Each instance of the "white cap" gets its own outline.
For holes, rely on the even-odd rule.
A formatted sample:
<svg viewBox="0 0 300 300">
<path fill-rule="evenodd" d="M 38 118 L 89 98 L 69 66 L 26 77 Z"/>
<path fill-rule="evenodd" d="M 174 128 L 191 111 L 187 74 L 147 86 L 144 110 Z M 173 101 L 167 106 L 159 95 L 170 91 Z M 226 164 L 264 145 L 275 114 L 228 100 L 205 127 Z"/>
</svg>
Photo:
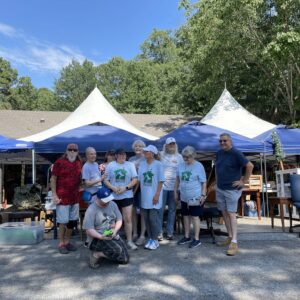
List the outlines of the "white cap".
<svg viewBox="0 0 300 300">
<path fill-rule="evenodd" d="M 168 139 L 167 137 L 165 144 L 176 143 L 176 141 L 174 137 L 169 137 Z"/>
<path fill-rule="evenodd" d="M 155 154 L 159 153 L 158 152 L 157 148 L 153 145 L 148 145 L 147 147 L 143 148 L 143 151 L 147 151 L 151 152 Z"/>
</svg>

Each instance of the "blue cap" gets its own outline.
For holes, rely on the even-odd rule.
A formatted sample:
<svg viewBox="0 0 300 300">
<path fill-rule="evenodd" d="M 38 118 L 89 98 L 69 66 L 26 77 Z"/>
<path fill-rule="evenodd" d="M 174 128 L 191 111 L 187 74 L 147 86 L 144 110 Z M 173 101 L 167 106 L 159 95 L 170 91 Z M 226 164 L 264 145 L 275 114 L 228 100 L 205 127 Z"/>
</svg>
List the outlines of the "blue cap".
<svg viewBox="0 0 300 300">
<path fill-rule="evenodd" d="M 106 187 L 101 187 L 97 192 L 97 198 L 101 200 L 102 202 L 107 203 L 112 200 L 114 199 L 114 198 L 110 190 Z"/>
</svg>

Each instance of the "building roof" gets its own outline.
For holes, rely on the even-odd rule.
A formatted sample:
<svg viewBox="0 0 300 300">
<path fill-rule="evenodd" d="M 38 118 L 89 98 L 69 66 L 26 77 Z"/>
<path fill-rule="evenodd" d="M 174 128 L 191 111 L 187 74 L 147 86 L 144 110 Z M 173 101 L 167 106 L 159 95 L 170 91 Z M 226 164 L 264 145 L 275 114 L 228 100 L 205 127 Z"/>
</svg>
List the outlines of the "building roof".
<svg viewBox="0 0 300 300">
<path fill-rule="evenodd" d="M 67 118 L 72 112 L 44 111 L 35 111 L 13 110 L 0 110 L 0 135 L 4 135 L 13 138 L 19 138 L 35 134 L 52 127 L 58 124 Z M 191 117 L 180 115 L 164 115 L 142 114 L 121 114 L 127 121 L 137 128 L 151 135 L 160 137 L 189 122 L 195 120 L 200 120 L 201 116 Z"/>
</svg>

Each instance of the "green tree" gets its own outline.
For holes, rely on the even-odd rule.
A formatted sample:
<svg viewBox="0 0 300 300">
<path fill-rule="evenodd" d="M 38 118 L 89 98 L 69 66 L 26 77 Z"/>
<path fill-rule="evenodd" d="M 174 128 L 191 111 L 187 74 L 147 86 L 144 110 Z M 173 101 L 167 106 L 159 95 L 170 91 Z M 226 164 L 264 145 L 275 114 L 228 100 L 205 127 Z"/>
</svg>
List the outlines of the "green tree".
<svg viewBox="0 0 300 300">
<path fill-rule="evenodd" d="M 64 67 L 60 73 L 60 78 L 55 81 L 55 92 L 59 100 L 58 103 L 58 108 L 61 110 L 72 111 L 78 107 L 85 99 L 95 87 L 97 82 L 96 77 L 96 69 L 91 61 L 85 60 L 82 64 L 77 61 L 73 60 L 68 66 Z"/>
<path fill-rule="evenodd" d="M 145 40 L 141 46 L 142 53 L 138 56 L 139 59 L 143 59 L 159 63 L 164 63 L 176 60 L 177 56 L 176 39 L 172 36 L 172 32 L 168 30 L 169 31 L 158 30 L 154 29 L 149 38 Z"/>
<path fill-rule="evenodd" d="M 33 110 L 48 111 L 59 110 L 58 100 L 55 94 L 50 90 L 46 88 L 41 88 L 37 90 L 37 93 L 35 101 L 33 104 L 31 109 Z"/>
<path fill-rule="evenodd" d="M 226 82 L 231 93 L 247 107 L 259 115 L 275 122 L 282 121 L 292 122 L 295 118 L 295 113 L 299 99 L 299 36 L 300 1 L 284 0 L 273 1 L 267 0 L 217 0 L 213 1 L 203 0 L 194 4 L 190 3 L 186 6 L 189 10 L 189 18 L 187 24 L 181 30 L 180 34 L 185 44 L 181 43 L 181 55 L 191 70 L 190 77 L 191 84 L 188 88 L 192 97 L 203 103 L 202 108 L 206 111 L 220 94 Z M 183 1 L 184 6 L 189 1 Z"/>
<path fill-rule="evenodd" d="M 10 63 L 4 59 L 0 57 L 0 109 L 10 109 L 11 107 L 10 103 L 9 102 L 9 97 L 11 94 L 11 89 L 16 82 L 17 80 L 18 74 L 16 70 L 12 68 L 11 67 Z"/>
<path fill-rule="evenodd" d="M 33 86 L 30 78 L 28 77 L 20 77 L 16 85 L 12 90 L 11 95 L 9 98 L 9 101 L 11 105 L 11 108 L 17 110 L 30 110 L 34 109 L 34 104 L 36 100 L 37 95 L 37 91 L 35 87 Z"/>
</svg>

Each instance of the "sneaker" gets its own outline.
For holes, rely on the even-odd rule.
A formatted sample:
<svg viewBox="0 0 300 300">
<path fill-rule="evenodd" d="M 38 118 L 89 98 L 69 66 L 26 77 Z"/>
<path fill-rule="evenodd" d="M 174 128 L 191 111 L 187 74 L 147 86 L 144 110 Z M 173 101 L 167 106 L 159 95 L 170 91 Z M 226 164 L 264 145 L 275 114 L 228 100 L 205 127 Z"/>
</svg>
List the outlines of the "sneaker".
<svg viewBox="0 0 300 300">
<path fill-rule="evenodd" d="M 150 238 L 144 246 L 145 249 L 149 249 L 149 247 L 152 242 L 152 241 Z"/>
<path fill-rule="evenodd" d="M 201 244 L 200 240 L 196 240 L 194 238 L 190 244 L 189 243 L 189 248 L 194 248 L 200 246 Z"/>
<path fill-rule="evenodd" d="M 84 243 L 84 247 L 87 248 L 88 248 L 89 244 L 87 241 L 85 242 Z"/>
<path fill-rule="evenodd" d="M 127 245 L 130 250 L 136 250 L 139 248 L 132 242 L 134 241 L 129 241 L 128 240 Z"/>
<path fill-rule="evenodd" d="M 153 240 L 154 243 L 157 249 L 159 246 L 160 246 L 158 240 Z"/>
<path fill-rule="evenodd" d="M 145 237 L 141 236 L 142 237 L 139 237 L 135 243 L 137 246 L 141 246 L 145 244 Z"/>
<path fill-rule="evenodd" d="M 63 246 L 59 246 L 58 249 L 59 253 L 62 254 L 68 254 L 69 252 L 65 245 L 61 245 Z"/>
<path fill-rule="evenodd" d="M 167 240 L 174 240 L 174 239 L 173 235 L 167 235 Z"/>
<path fill-rule="evenodd" d="M 238 244 L 236 243 L 230 243 L 229 247 L 226 253 L 228 256 L 233 256 L 237 254 L 238 250 Z"/>
<path fill-rule="evenodd" d="M 74 245 L 70 243 L 69 243 L 65 245 L 65 248 L 69 251 L 77 251 L 77 247 Z"/>
<path fill-rule="evenodd" d="M 178 245 L 183 245 L 187 243 L 191 242 L 191 238 L 189 238 L 183 237 L 182 239 L 178 241 Z"/>
<path fill-rule="evenodd" d="M 162 234 L 159 234 L 158 239 L 158 241 L 163 241 L 164 239 Z"/>
<path fill-rule="evenodd" d="M 132 238 L 132 239 L 135 243 L 138 239 L 138 235 L 134 234 Z"/>
<path fill-rule="evenodd" d="M 90 252 L 89 266 L 93 269 L 96 269 L 100 267 L 99 260 L 100 259 L 95 257 L 93 252 Z"/>
<path fill-rule="evenodd" d="M 157 247 L 158 241 L 157 244 L 155 240 L 152 240 L 148 248 L 150 250 L 156 250 L 157 249 L 159 245 Z"/>
<path fill-rule="evenodd" d="M 231 237 L 227 237 L 225 240 L 218 242 L 217 241 L 217 246 L 222 247 L 229 246 L 231 242 L 232 238 Z"/>
</svg>

